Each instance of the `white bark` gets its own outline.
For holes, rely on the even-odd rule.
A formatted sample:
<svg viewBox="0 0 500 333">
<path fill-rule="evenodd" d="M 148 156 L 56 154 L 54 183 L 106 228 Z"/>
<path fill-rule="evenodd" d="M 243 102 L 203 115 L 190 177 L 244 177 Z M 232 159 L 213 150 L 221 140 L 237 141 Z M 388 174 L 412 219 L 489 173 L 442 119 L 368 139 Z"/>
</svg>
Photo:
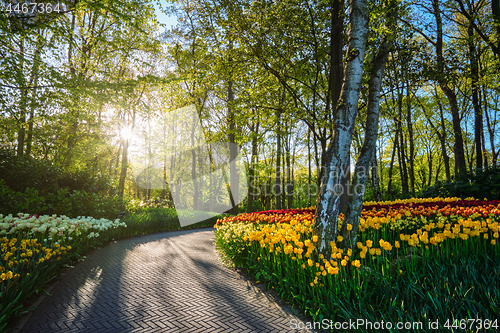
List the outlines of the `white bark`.
<svg viewBox="0 0 500 333">
<path fill-rule="evenodd" d="M 350 0 L 350 16 L 349 37 L 341 99 L 337 109 L 334 130 L 334 135 L 327 151 L 325 162 L 326 169 L 321 181 L 321 190 L 318 198 L 314 229 L 319 239 L 319 251 L 325 253 L 330 252 L 330 242 L 335 240 L 337 235 L 340 198 L 342 193 L 348 189 L 342 189 L 341 183 L 342 177 L 342 170 L 346 169 L 349 157 L 355 120 L 357 115 L 359 95 L 362 79 L 368 30 L 369 14 L 366 0 Z"/>
<path fill-rule="evenodd" d="M 341 234 L 343 238 L 342 248 L 352 248 L 356 243 L 358 230 L 366 186 L 369 175 L 369 170 L 372 164 L 374 154 L 376 147 L 379 123 L 379 114 L 380 92 L 383 78 L 383 74 L 392 42 L 392 36 L 385 35 L 373 63 L 373 68 L 370 75 L 366 122 L 364 142 L 359 156 L 357 160 L 352 182 L 353 188 L 352 194 L 349 199 L 349 204 L 346 211 L 344 222 L 342 226 Z M 389 26 L 393 29 L 395 22 L 395 7 L 391 7 L 388 13 Z M 348 223 L 352 226 L 352 230 L 348 232 L 347 227 Z"/>
</svg>

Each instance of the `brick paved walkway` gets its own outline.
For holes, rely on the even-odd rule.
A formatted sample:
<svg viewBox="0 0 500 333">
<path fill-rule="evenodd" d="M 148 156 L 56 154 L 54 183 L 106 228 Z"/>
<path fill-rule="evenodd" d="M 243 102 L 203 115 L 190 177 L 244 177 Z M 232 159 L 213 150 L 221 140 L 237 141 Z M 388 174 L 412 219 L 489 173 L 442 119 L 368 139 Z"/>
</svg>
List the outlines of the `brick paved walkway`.
<svg viewBox="0 0 500 333">
<path fill-rule="evenodd" d="M 97 332 L 257 332 L 299 332 L 290 329 L 291 319 L 297 319 L 286 307 L 282 307 L 234 271 L 223 267 L 212 244 L 213 229 L 204 229 L 200 231 L 179 231 L 152 235 L 120 241 L 95 252 L 69 272 L 51 291 L 51 296 L 45 298 L 22 328 L 21 332 L 70 332 L 74 331 Z"/>
</svg>

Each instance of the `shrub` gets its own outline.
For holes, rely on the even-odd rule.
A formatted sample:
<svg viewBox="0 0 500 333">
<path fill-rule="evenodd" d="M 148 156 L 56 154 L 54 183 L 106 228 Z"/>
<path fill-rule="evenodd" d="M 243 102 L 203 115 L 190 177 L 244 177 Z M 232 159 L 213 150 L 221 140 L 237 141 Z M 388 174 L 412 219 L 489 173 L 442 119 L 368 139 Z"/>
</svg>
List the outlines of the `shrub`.
<svg viewBox="0 0 500 333">
<path fill-rule="evenodd" d="M 5 150 L 0 150 L 0 213 L 5 215 L 28 211 L 37 215 L 52 214 L 66 215 L 71 217 L 82 216 L 92 216 L 98 218 L 115 218 L 117 213 L 125 209 L 125 205 L 117 195 L 116 191 L 109 178 L 97 170 L 77 170 L 72 172 L 64 171 L 48 162 L 24 156 L 17 156 L 13 153 Z"/>
<path fill-rule="evenodd" d="M 427 187 L 420 195 L 420 197 L 434 197 L 438 196 L 443 197 L 459 197 L 463 198 L 468 197 L 485 198 L 488 200 L 500 200 L 500 168 L 487 168 L 483 170 L 479 169 L 474 172 L 468 172 L 467 174 L 457 176 L 455 180 L 451 182 L 445 182 L 437 181 L 434 186 Z"/>
</svg>

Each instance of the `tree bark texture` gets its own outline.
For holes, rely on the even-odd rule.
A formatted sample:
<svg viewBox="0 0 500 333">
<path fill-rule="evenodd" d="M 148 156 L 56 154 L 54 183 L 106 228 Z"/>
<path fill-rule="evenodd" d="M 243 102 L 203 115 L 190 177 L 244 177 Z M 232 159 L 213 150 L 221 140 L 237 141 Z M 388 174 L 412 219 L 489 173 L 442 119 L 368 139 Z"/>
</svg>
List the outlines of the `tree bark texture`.
<svg viewBox="0 0 500 333">
<path fill-rule="evenodd" d="M 343 173 L 349 166 L 347 162 L 349 157 L 354 125 L 358 109 L 358 103 L 363 72 L 368 30 L 369 12 L 366 0 L 351 0 L 350 5 L 350 18 L 348 48 L 345 61 L 344 81 L 341 96 L 341 100 L 337 107 L 334 128 L 334 133 L 326 154 L 325 163 L 325 171 L 322 177 L 320 190 L 318 196 L 315 216 L 314 233 L 318 238 L 318 248 L 320 252 L 327 254 L 331 253 L 330 242 L 335 242 L 337 234 L 340 200 L 342 193 L 341 182 Z"/>
<path fill-rule="evenodd" d="M 343 238 L 340 244 L 341 248 L 352 248 L 356 242 L 366 186 L 376 147 L 376 142 L 378 134 L 380 93 L 383 79 L 383 74 L 391 45 L 390 36 L 385 35 L 376 55 L 368 84 L 369 88 L 368 97 L 365 136 L 362 148 L 357 160 L 352 180 L 352 193 L 349 198 L 349 204 L 347 208 L 343 224 L 340 232 Z"/>
</svg>

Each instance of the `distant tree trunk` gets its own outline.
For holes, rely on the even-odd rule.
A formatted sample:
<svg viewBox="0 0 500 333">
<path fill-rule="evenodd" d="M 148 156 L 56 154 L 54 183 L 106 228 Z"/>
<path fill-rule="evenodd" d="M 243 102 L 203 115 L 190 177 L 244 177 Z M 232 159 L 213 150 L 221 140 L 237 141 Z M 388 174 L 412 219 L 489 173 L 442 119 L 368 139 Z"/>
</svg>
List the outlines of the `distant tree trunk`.
<svg viewBox="0 0 500 333">
<path fill-rule="evenodd" d="M 120 177 L 119 182 L 119 197 L 123 199 L 125 183 L 127 173 L 128 163 L 128 139 L 126 138 L 125 137 L 123 145 L 122 158 L 122 164 Z"/>
<path fill-rule="evenodd" d="M 298 206 L 300 203 L 300 192 L 302 191 L 295 191 L 295 185 L 299 183 L 296 182 L 295 174 L 296 158 L 296 144 L 295 146 L 294 144 L 293 149 L 291 156 L 291 184 L 290 182 L 291 187 L 292 203 L 292 207 L 288 207 L 291 208 L 293 207 L 293 196 L 295 192 L 296 194 L 296 200 Z"/>
<path fill-rule="evenodd" d="M 29 116 L 28 123 L 28 134 L 26 144 L 26 156 L 30 156 L 32 147 L 33 137 L 34 120 L 36 99 L 36 89 L 31 89 L 31 99 Z M 38 84 L 40 61 L 41 52 L 43 45 L 41 34 L 44 32 L 39 31 L 40 34 L 37 39 L 35 53 L 34 53 L 32 69 L 31 71 L 30 86 L 37 86 Z"/>
<path fill-rule="evenodd" d="M 290 151 L 291 149 L 289 140 L 289 136 L 287 141 L 286 148 L 286 156 L 287 176 L 287 183 L 286 187 L 287 199 L 287 205 L 288 209 L 291 209 L 293 205 L 293 187 L 291 175 L 291 155 L 290 157 L 291 152 Z"/>
<path fill-rule="evenodd" d="M 285 191 L 286 191 L 286 187 L 285 183 L 286 179 L 285 176 L 286 160 L 285 155 L 286 157 L 286 153 L 282 152 L 282 162 L 281 162 L 283 173 L 282 171 L 281 178 L 281 205 L 282 209 L 286 209 L 286 201 L 287 197 Z M 283 144 L 283 139 L 287 140 L 286 139 L 286 136 L 284 139 L 282 136 L 282 146 Z"/>
<path fill-rule="evenodd" d="M 258 139 L 259 127 L 260 123 L 257 119 L 257 122 L 252 123 L 251 129 L 252 135 L 252 143 L 251 158 L 249 172 L 249 177 L 250 183 L 249 181 L 250 186 L 248 188 L 248 193 L 247 212 L 253 212 L 253 205 L 255 193 L 254 189 L 255 185 L 255 170 L 256 160 L 258 157 Z"/>
<path fill-rule="evenodd" d="M 398 164 L 399 164 L 400 178 L 402 186 L 402 190 L 403 194 L 404 194 L 408 193 L 407 184 L 407 182 L 405 182 L 405 173 L 404 156 L 402 153 L 402 143 L 400 142 L 402 139 L 402 134 L 400 133 L 399 132 L 400 136 L 398 142 L 397 150 Z"/>
<path fill-rule="evenodd" d="M 311 162 L 311 158 L 310 139 L 310 131 L 308 128 L 307 137 L 308 157 L 308 198 L 309 208 L 311 205 Z"/>
<path fill-rule="evenodd" d="M 125 182 L 127 174 L 128 164 L 128 144 L 129 146 L 128 138 L 123 138 L 122 160 L 122 164 L 120 177 L 119 182 L 119 189 L 118 193 L 120 198 L 123 198 L 124 192 Z M 135 126 L 135 109 L 132 113 L 132 130 Z"/>
<path fill-rule="evenodd" d="M 270 181 L 266 179 L 266 181 L 264 187 L 265 187 L 264 191 L 266 200 L 265 201 L 265 210 L 270 210 L 271 198 L 270 193 L 271 185 Z"/>
<path fill-rule="evenodd" d="M 496 151 L 495 150 L 495 135 L 494 128 L 491 121 L 490 120 L 489 113 L 487 107 L 485 109 L 485 111 L 487 128 L 489 136 L 489 138 L 492 154 L 492 166 L 495 167 L 497 166 L 497 160 L 500 149 Z M 486 92 L 483 93 L 483 97 L 485 104 L 486 105 L 487 105 L 487 96 Z"/>
<path fill-rule="evenodd" d="M 439 138 L 440 139 L 441 147 L 442 154 L 445 167 L 445 170 L 447 182 L 451 182 L 451 172 L 450 168 L 449 157 L 447 153 L 446 144 L 447 136 L 446 134 L 447 132 L 444 119 L 444 113 L 442 105 L 439 100 L 440 99 L 437 99 L 440 112 L 440 120 L 441 128 L 442 132 Z"/>
<path fill-rule="evenodd" d="M 379 155 L 378 166 L 379 184 L 380 191 L 380 200 L 383 200 L 383 189 L 381 185 L 380 184 L 382 184 L 384 183 L 384 179 L 383 174 L 384 176 L 384 170 L 383 165 L 384 167 L 383 158 L 383 153 L 382 148 L 383 147 L 379 146 L 379 150 L 378 157 Z"/>
<path fill-rule="evenodd" d="M 374 189 L 374 201 L 378 202 L 382 200 L 382 196 L 380 186 L 379 177 L 379 173 L 377 159 L 376 148 L 374 148 L 373 151 L 373 157 L 372 164 L 371 168 L 372 182 Z"/>
<path fill-rule="evenodd" d="M 475 119 L 474 130 L 474 138 L 476 157 L 476 169 L 483 169 L 482 142 L 483 123 L 482 112 L 480 107 L 479 98 L 479 71 L 478 58 L 475 45 L 474 36 L 474 29 L 471 21 L 468 27 L 468 33 L 469 55 L 471 75 L 472 97 L 472 102 L 474 110 Z"/>
<path fill-rule="evenodd" d="M 316 177 L 317 183 L 316 181 L 317 188 L 319 188 L 321 183 L 322 172 L 320 166 L 320 160 L 318 151 L 317 142 L 318 141 L 316 135 L 315 136 L 313 131 L 314 156 L 315 158 L 316 173 Z M 324 154 L 322 153 L 321 161 L 323 158 Z M 322 147 L 323 146 L 323 142 L 321 142 Z"/>
<path fill-rule="evenodd" d="M 437 169 L 436 171 L 435 178 L 434 182 L 436 183 L 438 181 L 439 175 L 441 168 L 442 164 L 440 163 L 438 163 Z"/>
<path fill-rule="evenodd" d="M 281 109 L 276 112 L 276 130 L 277 140 L 276 147 L 277 151 L 276 156 L 276 177 L 275 186 L 274 190 L 276 198 L 276 209 L 278 210 L 282 209 L 281 200 L 281 173 L 281 149 L 282 145 L 281 140 L 282 136 L 281 135 L 281 125 L 280 127 Z"/>
<path fill-rule="evenodd" d="M 166 193 L 167 185 L 167 158 L 166 151 L 164 152 L 163 161 L 163 178 L 162 189 L 161 198 L 165 200 L 167 195 Z M 163 123 L 162 129 L 163 131 L 163 139 L 162 143 L 163 147 L 167 147 L 166 136 L 166 125 L 164 121 Z"/>
<path fill-rule="evenodd" d="M 193 112 L 193 122 L 190 136 L 191 142 L 191 176 L 193 184 L 193 205 L 192 210 L 199 210 L 199 186 L 198 182 L 196 162 L 197 162 L 197 156 L 195 146 L 195 131 L 197 127 L 197 116 L 196 112 Z"/>
<path fill-rule="evenodd" d="M 228 116 L 229 124 L 230 162 L 230 194 L 232 199 L 236 206 L 232 207 L 231 212 L 234 214 L 236 214 L 238 210 L 237 205 L 239 203 L 238 182 L 238 177 L 236 165 L 237 149 L 235 138 L 236 125 L 235 122 L 234 106 L 232 105 L 234 100 L 233 83 L 232 79 L 229 79 L 228 84 Z"/>
<path fill-rule="evenodd" d="M 392 195 L 392 183 L 393 169 L 396 151 L 397 151 L 399 136 L 399 129 L 396 129 L 396 132 L 394 138 L 393 148 L 392 152 L 390 166 L 389 165 L 388 183 L 387 194 L 391 199 Z"/>
<path fill-rule="evenodd" d="M 402 190 L 403 194 L 409 194 L 408 178 L 406 160 L 405 149 L 406 143 L 404 139 L 402 124 L 402 94 L 398 98 L 398 111 L 399 109 L 398 119 L 396 120 L 397 126 L 400 130 L 399 131 L 399 145 L 397 146 L 398 150 L 398 159 L 400 172 L 400 176 L 402 185 Z"/>
<path fill-rule="evenodd" d="M 19 103 L 20 113 L 18 122 L 19 126 L 17 138 L 17 155 L 20 156 L 24 154 L 25 135 L 26 131 L 25 127 L 26 123 L 27 101 L 27 95 L 26 82 L 24 74 L 23 74 L 25 59 L 24 38 L 20 38 L 19 50 L 21 57 L 20 65 L 18 70 L 20 74 L 18 77 L 18 83 L 21 88 L 20 91 L 20 99 Z"/>
<path fill-rule="evenodd" d="M 481 141 L 483 156 L 484 160 L 483 165 L 486 169 L 489 167 L 487 150 L 486 151 L 485 143 L 484 130 L 484 126 L 483 124 L 483 128 L 481 132 Z"/>
<path fill-rule="evenodd" d="M 433 163 L 433 153 L 431 149 L 430 148 L 426 151 L 428 151 L 428 163 L 429 173 L 428 182 L 428 186 L 431 186 L 432 179 Z"/>
<path fill-rule="evenodd" d="M 116 178 L 118 174 L 119 164 L 119 159 L 121 155 L 121 150 L 123 146 L 123 138 L 121 138 L 119 144 L 118 150 L 116 155 L 114 171 L 114 177 Z M 110 171 L 110 176 L 111 174 L 111 169 Z"/>
<path fill-rule="evenodd" d="M 436 20 L 436 29 L 437 33 L 436 40 L 437 72 L 437 79 L 440 87 L 446 96 L 449 102 L 455 139 L 454 149 L 455 157 L 455 169 L 461 174 L 466 174 L 466 165 L 460 117 L 457 99 L 454 89 L 449 87 L 447 77 L 447 70 L 443 54 L 443 26 L 441 16 L 440 4 L 439 0 L 433 0 L 432 3 L 434 11 L 434 15 Z"/>
<path fill-rule="evenodd" d="M 411 105 L 411 101 L 410 86 L 408 81 L 407 83 L 407 122 L 409 138 L 409 147 L 410 151 L 409 154 L 408 161 L 410 165 L 409 170 L 410 186 L 410 190 L 413 196 L 415 192 L 415 180 L 414 163 L 415 151 L 414 142 L 412 120 L 411 113 L 412 115 Z"/>
<path fill-rule="evenodd" d="M 492 0 L 494 1 L 491 1 L 492 7 L 492 12 L 496 28 L 496 37 L 497 43 L 496 47 L 492 49 L 497 56 L 499 61 L 500 61 L 500 1 L 496 0 Z"/>
</svg>

